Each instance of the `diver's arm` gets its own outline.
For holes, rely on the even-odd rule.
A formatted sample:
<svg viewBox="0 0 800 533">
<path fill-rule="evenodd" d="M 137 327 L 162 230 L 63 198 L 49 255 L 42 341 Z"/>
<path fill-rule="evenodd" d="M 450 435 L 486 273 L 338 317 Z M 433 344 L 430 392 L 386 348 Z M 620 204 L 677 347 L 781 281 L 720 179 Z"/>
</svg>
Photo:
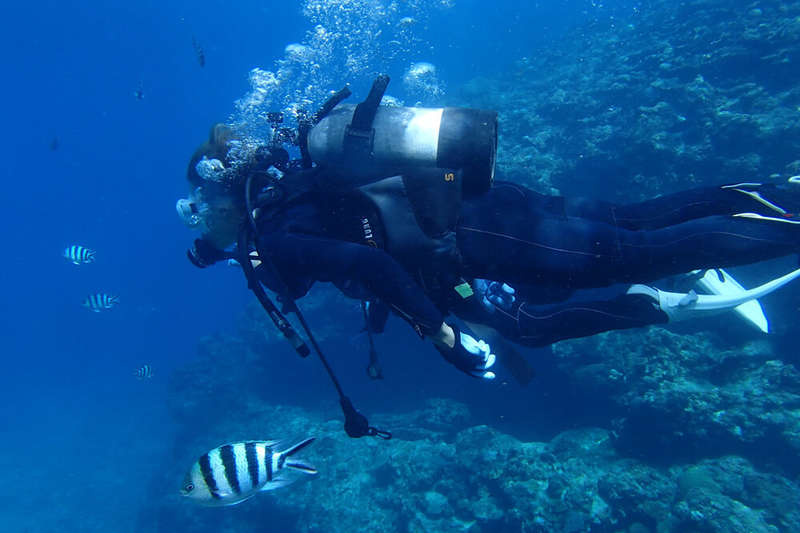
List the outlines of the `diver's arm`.
<svg viewBox="0 0 800 533">
<path fill-rule="evenodd" d="M 496 362 L 489 345 L 472 337 L 445 323 L 443 315 L 418 285 L 390 255 L 379 249 L 349 242 L 323 238 L 307 234 L 275 233 L 261 238 L 261 248 L 270 252 L 271 258 L 279 272 L 321 281 L 338 283 L 354 279 L 411 324 L 418 333 L 431 337 L 437 349 L 446 360 L 467 374 L 484 379 L 493 379 L 496 375 L 488 369 Z"/>
<path fill-rule="evenodd" d="M 411 323 L 420 334 L 428 336 L 440 331 L 444 318 L 441 312 L 403 268 L 388 254 L 382 250 L 354 243 L 305 234 L 278 232 L 261 237 L 261 248 L 270 252 L 271 259 L 278 271 L 287 276 L 306 278 L 321 281 L 340 283 L 347 280 L 356 281 L 387 305 L 397 314 Z M 292 286 L 291 280 L 285 279 L 285 283 Z"/>
<path fill-rule="evenodd" d="M 372 300 L 367 303 L 366 327 L 373 333 L 383 333 L 390 309 L 388 306 L 379 300 Z M 430 335 L 431 340 L 435 343 L 451 348 L 455 345 L 455 332 L 446 322 L 442 322 L 440 328 L 434 333 Z"/>
<path fill-rule="evenodd" d="M 448 348 L 453 348 L 455 344 L 455 333 L 452 327 L 451 327 L 445 322 L 443 322 L 439 330 L 435 334 L 431 336 L 433 342 Z"/>
</svg>

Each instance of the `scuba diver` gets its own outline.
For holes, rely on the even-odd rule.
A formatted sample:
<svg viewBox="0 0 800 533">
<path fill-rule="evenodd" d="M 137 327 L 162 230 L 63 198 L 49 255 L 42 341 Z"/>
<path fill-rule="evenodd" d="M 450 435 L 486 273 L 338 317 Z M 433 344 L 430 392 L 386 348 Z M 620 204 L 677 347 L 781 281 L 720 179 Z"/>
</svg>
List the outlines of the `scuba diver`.
<svg viewBox="0 0 800 533">
<path fill-rule="evenodd" d="M 302 120 L 297 133 L 275 126 L 276 141 L 258 147 L 236 139 L 230 129 L 218 124 L 188 163 L 191 198 L 179 200 L 177 210 L 187 224 L 204 232 L 187 253 L 192 263 L 201 268 L 232 257 L 242 265 L 254 292 L 265 284 L 291 312 L 316 281 L 333 282 L 346 296 L 382 303 L 410 324 L 420 336 L 430 338 L 446 360 L 468 375 L 492 380 L 495 357 L 488 345 L 445 321 L 449 313 L 482 321 L 482 298 L 503 302 L 495 306 L 504 332 L 514 340 L 536 346 L 598 332 L 674 321 L 731 308 L 766 294 L 800 275 L 800 270 L 739 295 L 670 293 L 643 284 L 686 272 L 752 263 L 800 252 L 800 185 L 795 178 L 783 183 L 743 183 L 693 189 L 638 203 L 619 205 L 595 200 L 542 195 L 516 183 L 494 181 L 498 120 L 495 112 L 460 108 L 429 109 L 379 106 L 389 78 L 379 77 L 366 100 L 357 106 L 340 104 L 349 93 L 346 88 L 335 95 L 314 115 Z M 529 300 L 512 299 L 502 285 L 520 287 L 545 302 L 556 302 L 575 290 L 633 283 L 625 294 L 608 301 L 559 304 L 546 313 L 533 312 Z M 269 315 L 300 352 L 297 338 L 278 311 L 256 292 Z M 298 145 L 301 158 L 292 162 L 283 146 L 288 140 Z M 487 287 L 474 280 L 498 280 L 487 296 Z"/>
</svg>

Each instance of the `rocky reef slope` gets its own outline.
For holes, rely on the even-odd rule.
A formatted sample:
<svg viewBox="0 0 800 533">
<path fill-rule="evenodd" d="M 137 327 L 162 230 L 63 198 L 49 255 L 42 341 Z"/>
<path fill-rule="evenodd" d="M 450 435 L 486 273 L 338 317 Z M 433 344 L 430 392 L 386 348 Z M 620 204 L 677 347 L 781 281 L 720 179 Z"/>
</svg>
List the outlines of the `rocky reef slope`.
<svg viewBox="0 0 800 533">
<path fill-rule="evenodd" d="M 607 27 L 584 28 L 519 61 L 515 72 L 503 79 L 476 79 L 463 89 L 460 103 L 500 110 L 501 132 L 499 163 L 502 177 L 522 181 L 545 191 L 629 200 L 631 194 L 646 197 L 706 182 L 729 180 L 762 180 L 774 174 L 800 174 L 800 91 L 795 78 L 800 56 L 800 3 L 779 1 L 733 2 L 722 0 L 690 0 L 678 2 L 655 0 L 642 3 L 635 16 Z"/>
<path fill-rule="evenodd" d="M 724 342 L 714 334 L 677 334 L 661 328 L 605 334 L 555 345 L 551 358 L 536 361 L 540 370 L 555 378 L 547 397 L 531 408 L 546 409 L 570 403 L 575 412 L 591 405 L 603 405 L 592 413 L 589 425 L 575 426 L 574 419 L 564 418 L 550 439 L 536 442 L 514 435 L 526 429 L 515 425 L 501 430 L 477 423 L 473 410 L 487 405 L 478 397 L 469 405 L 446 399 L 428 399 L 417 409 L 370 415 L 371 423 L 394 431 L 394 440 L 349 439 L 342 430 L 340 414 L 331 400 L 308 409 L 276 402 L 272 394 L 288 378 L 276 371 L 274 353 L 283 348 L 281 340 L 261 334 L 267 326 L 255 308 L 238 335 L 205 338 L 196 362 L 174 375 L 170 408 L 182 431 L 174 444 L 173 459 L 152 481 L 160 505 L 142 516 L 141 528 L 157 531 L 252 531 L 255 524 L 269 524 L 273 531 L 430 531 L 759 532 L 800 531 L 798 475 L 800 471 L 800 372 L 777 355 L 767 341 Z M 303 438 L 309 434 L 319 438 L 303 455 L 319 469 L 320 475 L 227 509 L 200 509 L 181 499 L 177 492 L 185 469 L 199 454 L 222 443 L 255 438 Z M 407 382 L 406 394 L 414 395 L 414 383 Z M 297 391 L 305 390 L 295 374 Z"/>
<path fill-rule="evenodd" d="M 320 438 L 303 455 L 316 465 L 321 474 L 269 494 L 262 494 L 234 508 L 199 509 L 181 500 L 176 491 L 164 497 L 160 506 L 142 519 L 142 527 L 155 531 L 203 532 L 208 531 L 248 532 L 258 525 L 266 530 L 321 532 L 377 531 L 564 532 L 596 531 L 621 532 L 763 532 L 796 531 L 800 528 L 799 489 L 795 484 L 736 455 L 721 455 L 689 464 L 655 465 L 620 453 L 615 446 L 615 433 L 603 428 L 584 428 L 566 431 L 547 442 L 524 442 L 486 426 L 470 426 L 468 407 L 448 400 L 430 400 L 426 409 L 401 415 L 375 417 L 375 422 L 397 429 L 393 441 L 350 440 L 341 432 L 339 420 L 327 421 L 317 413 L 281 406 L 252 406 L 242 417 L 229 420 L 229 435 L 261 433 L 269 425 L 296 435 L 314 434 Z M 182 441 L 183 446 L 202 450 L 199 439 Z M 180 472 L 173 471 L 163 481 L 180 479 Z"/>
</svg>

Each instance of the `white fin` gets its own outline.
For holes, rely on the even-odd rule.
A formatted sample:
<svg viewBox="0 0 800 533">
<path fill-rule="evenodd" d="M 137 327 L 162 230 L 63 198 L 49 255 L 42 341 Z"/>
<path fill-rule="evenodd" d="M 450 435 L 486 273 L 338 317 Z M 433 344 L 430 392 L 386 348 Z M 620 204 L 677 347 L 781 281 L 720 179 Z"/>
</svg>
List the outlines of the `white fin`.
<svg viewBox="0 0 800 533">
<path fill-rule="evenodd" d="M 797 225 L 800 224 L 800 220 L 793 219 L 787 218 L 766 216 L 755 213 L 740 213 L 732 215 L 735 217 L 754 219 L 758 220 L 784 223 Z"/>
<path fill-rule="evenodd" d="M 686 299 L 687 295 L 683 293 L 675 293 L 657 290 L 659 306 L 669 317 L 672 322 L 678 321 L 723 311 L 734 308 L 746 302 L 760 298 L 767 295 L 800 276 L 800 268 L 794 271 L 749 290 L 744 290 L 735 294 L 698 295 L 693 303 L 683 303 Z M 630 294 L 642 293 L 640 286 L 633 285 L 629 290 Z"/>
<path fill-rule="evenodd" d="M 258 490 L 262 492 L 277 489 L 288 485 L 296 481 L 299 477 L 295 476 L 293 477 L 285 477 L 273 478 L 273 480 L 266 483 Z"/>
<path fill-rule="evenodd" d="M 720 295 L 735 295 L 747 291 L 736 279 L 723 269 L 706 270 L 704 277 L 698 278 L 697 285 L 705 291 L 711 294 Z M 735 312 L 752 326 L 764 333 L 769 333 L 769 323 L 767 318 L 760 303 L 756 298 L 743 303 L 733 309 Z M 696 270 L 691 274 L 698 274 L 702 271 Z"/>
<path fill-rule="evenodd" d="M 237 505 L 243 502 L 248 500 L 254 496 L 255 496 L 256 492 L 252 493 L 240 498 L 233 501 L 227 501 L 223 503 L 212 503 L 211 506 L 232 506 Z"/>
</svg>

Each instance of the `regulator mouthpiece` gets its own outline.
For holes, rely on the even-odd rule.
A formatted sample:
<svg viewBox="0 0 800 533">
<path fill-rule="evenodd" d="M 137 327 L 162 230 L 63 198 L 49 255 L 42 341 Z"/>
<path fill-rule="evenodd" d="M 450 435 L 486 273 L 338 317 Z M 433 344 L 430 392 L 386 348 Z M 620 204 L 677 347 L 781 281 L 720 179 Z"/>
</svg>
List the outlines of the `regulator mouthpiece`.
<svg viewBox="0 0 800 533">
<path fill-rule="evenodd" d="M 188 199 L 179 199 L 176 203 L 176 210 L 179 216 L 187 227 L 192 228 L 198 227 L 203 221 L 196 203 Z"/>
</svg>

